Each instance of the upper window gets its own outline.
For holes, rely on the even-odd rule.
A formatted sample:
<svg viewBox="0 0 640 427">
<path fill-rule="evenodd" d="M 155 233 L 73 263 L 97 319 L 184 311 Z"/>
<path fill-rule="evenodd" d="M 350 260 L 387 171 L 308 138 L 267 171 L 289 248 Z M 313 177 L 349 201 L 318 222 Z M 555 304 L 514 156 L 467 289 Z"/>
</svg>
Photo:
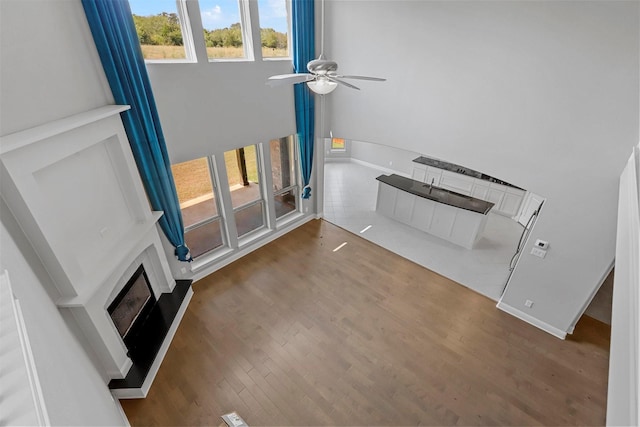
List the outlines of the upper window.
<svg viewBox="0 0 640 427">
<path fill-rule="evenodd" d="M 146 60 L 179 60 L 189 59 L 190 56 L 185 48 L 181 18 L 178 12 L 178 3 L 174 0 L 129 0 L 130 7 L 132 12 L 143 55 Z"/>
<path fill-rule="evenodd" d="M 238 59 L 247 57 L 245 49 L 243 23 L 241 17 L 241 12 L 238 0 L 200 0 L 199 2 L 205 42 L 207 50 L 207 56 L 210 60 L 221 59 Z"/>
<path fill-rule="evenodd" d="M 288 24 L 288 2 L 285 0 L 258 0 L 259 16 L 261 40 L 262 54 L 263 58 L 289 57 Z"/>
</svg>

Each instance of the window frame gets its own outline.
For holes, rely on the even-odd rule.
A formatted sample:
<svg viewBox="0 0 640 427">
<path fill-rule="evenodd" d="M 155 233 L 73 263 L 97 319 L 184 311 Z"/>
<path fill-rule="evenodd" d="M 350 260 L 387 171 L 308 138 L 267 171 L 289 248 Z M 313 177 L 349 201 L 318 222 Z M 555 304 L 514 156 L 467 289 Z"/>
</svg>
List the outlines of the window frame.
<svg viewBox="0 0 640 427">
<path fill-rule="evenodd" d="M 272 187 L 271 196 L 275 208 L 275 197 L 293 190 L 295 197 L 295 209 L 279 217 L 275 213 L 276 224 L 285 218 L 293 214 L 300 212 L 300 199 L 301 195 L 300 186 L 299 149 L 297 142 L 297 138 L 294 134 L 286 137 L 275 139 L 270 141 L 269 144 L 273 141 L 277 141 L 289 139 L 292 147 L 293 155 L 291 161 L 293 165 L 292 178 L 293 184 L 276 191 Z M 271 157 L 271 169 L 273 170 L 274 159 Z"/>
<path fill-rule="evenodd" d="M 213 196 L 216 204 L 216 214 L 198 222 L 183 227 L 183 231 L 185 234 L 196 229 L 219 220 L 219 222 L 222 244 L 195 257 L 194 260 L 211 254 L 230 247 L 230 242 L 226 222 L 223 214 L 224 210 L 217 182 L 217 175 L 214 157 L 213 155 L 211 156 L 205 156 L 208 165 L 209 179 L 211 184 Z"/>
<path fill-rule="evenodd" d="M 291 0 L 284 0 L 286 5 L 287 17 L 287 56 L 281 57 L 266 57 L 262 56 L 261 30 L 262 28 L 259 19 L 259 10 L 258 13 L 257 25 L 260 42 L 259 48 L 262 61 L 281 61 L 285 60 L 292 61 L 293 57 L 292 52 L 292 30 L 291 7 Z M 267 1 L 269 0 L 262 0 Z"/>
<path fill-rule="evenodd" d="M 155 64 L 176 63 L 197 63 L 197 58 L 193 35 L 191 19 L 187 4 L 188 0 L 175 0 L 176 6 L 176 12 L 180 26 L 182 35 L 183 45 L 185 52 L 185 59 L 148 59 L 144 58 L 145 63 Z"/>
<path fill-rule="evenodd" d="M 209 58 L 203 32 L 199 31 L 202 35 L 201 39 L 204 49 L 202 60 L 196 62 L 211 63 L 238 62 L 255 62 L 255 56 L 253 46 L 253 36 L 250 4 L 250 0 L 237 0 L 238 6 L 238 12 L 240 20 L 240 29 L 242 40 L 242 45 L 244 57 L 238 58 Z M 202 30 L 204 29 L 202 21 L 202 10 L 198 1 L 197 6 L 198 17 L 192 19 L 200 21 L 195 25 Z M 189 0 L 176 0 L 187 2 Z M 198 43 L 201 42 L 199 38 Z"/>
<path fill-rule="evenodd" d="M 185 52 L 185 59 L 144 59 L 145 63 L 154 64 L 199 63 L 210 63 L 272 61 L 292 61 L 292 35 L 291 0 L 285 0 L 287 12 L 287 43 L 288 57 L 262 57 L 262 50 L 260 30 L 259 13 L 257 1 L 249 0 L 237 0 L 240 20 L 241 33 L 243 41 L 244 58 L 209 58 L 204 38 L 202 22 L 202 12 L 198 1 L 176 0 L 176 10 L 180 24 Z M 196 33 L 201 34 L 196 40 Z"/>
<path fill-rule="evenodd" d="M 256 144 L 250 144 L 228 150 L 226 150 L 223 154 L 229 151 L 234 151 L 253 146 L 255 150 L 256 160 L 256 165 L 258 180 L 259 198 L 255 200 L 248 202 L 238 206 L 234 206 L 232 200 L 230 207 L 230 211 L 234 218 L 235 227 L 235 231 L 239 246 L 248 240 L 251 240 L 252 236 L 261 232 L 264 230 L 269 228 L 267 211 L 268 205 L 265 195 L 264 186 L 265 180 L 263 163 L 263 157 L 261 151 L 263 145 L 258 143 Z M 236 213 L 241 210 L 251 207 L 258 204 L 261 204 L 262 225 L 261 226 L 242 235 L 238 234 L 238 226 L 236 220 Z M 232 192 L 229 183 L 229 173 L 226 169 L 226 181 L 230 197 Z"/>
<path fill-rule="evenodd" d="M 209 178 L 212 185 L 212 190 L 216 205 L 216 215 L 184 227 L 184 231 L 186 232 L 207 224 L 217 219 L 222 218 L 221 211 L 219 204 L 219 197 L 218 193 L 217 188 L 213 174 L 213 168 L 216 166 L 212 159 L 212 156 L 206 156 L 208 166 L 209 174 Z M 223 237 L 223 241 L 225 240 Z"/>
</svg>

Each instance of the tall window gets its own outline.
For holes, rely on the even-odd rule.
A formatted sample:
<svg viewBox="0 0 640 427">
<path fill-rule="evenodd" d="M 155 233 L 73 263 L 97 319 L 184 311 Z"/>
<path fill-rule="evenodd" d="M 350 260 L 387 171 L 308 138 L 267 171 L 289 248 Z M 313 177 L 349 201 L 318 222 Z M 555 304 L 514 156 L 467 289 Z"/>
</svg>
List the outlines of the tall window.
<svg viewBox="0 0 640 427">
<path fill-rule="evenodd" d="M 233 59 L 246 58 L 247 56 L 245 49 L 243 25 L 248 25 L 248 22 L 244 24 L 241 15 L 240 4 L 238 0 L 200 0 L 199 2 L 205 42 L 207 49 L 207 55 L 210 60 L 215 59 Z"/>
<path fill-rule="evenodd" d="M 285 0 L 258 0 L 259 16 L 262 52 L 263 58 L 289 57 L 289 53 L 288 8 L 289 3 Z"/>
<path fill-rule="evenodd" d="M 183 36 L 183 24 L 178 8 L 179 3 L 174 0 L 129 0 L 130 6 L 143 55 L 146 60 L 169 60 L 190 59 L 191 56 L 185 48 L 185 40 Z"/>
<path fill-rule="evenodd" d="M 222 222 L 214 190 L 211 159 L 205 157 L 172 165 L 172 169 L 181 209 L 185 230 L 185 241 L 191 252 L 191 256 L 195 258 L 224 245 L 224 240 Z"/>
<path fill-rule="evenodd" d="M 297 211 L 299 190 L 297 185 L 296 156 L 294 138 L 293 136 L 270 141 L 271 164 L 273 184 L 273 191 L 275 204 L 276 218 L 279 218 L 289 213 Z"/>
<path fill-rule="evenodd" d="M 252 145 L 225 152 L 225 161 L 228 181 L 238 236 L 241 237 L 265 226 L 265 216 L 264 201 L 261 188 L 259 159 L 256 145 Z"/>
</svg>

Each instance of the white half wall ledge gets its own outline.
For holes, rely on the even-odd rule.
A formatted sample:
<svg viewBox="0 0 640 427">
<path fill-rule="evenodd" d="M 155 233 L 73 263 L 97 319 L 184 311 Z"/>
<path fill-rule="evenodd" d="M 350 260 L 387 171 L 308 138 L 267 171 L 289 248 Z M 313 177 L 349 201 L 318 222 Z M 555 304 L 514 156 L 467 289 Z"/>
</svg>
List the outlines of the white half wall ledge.
<svg viewBox="0 0 640 427">
<path fill-rule="evenodd" d="M 499 309 L 514 316 L 515 317 L 540 329 L 554 336 L 563 340 L 566 339 L 567 331 L 564 331 L 538 319 L 501 301 L 499 301 L 496 306 Z"/>
</svg>

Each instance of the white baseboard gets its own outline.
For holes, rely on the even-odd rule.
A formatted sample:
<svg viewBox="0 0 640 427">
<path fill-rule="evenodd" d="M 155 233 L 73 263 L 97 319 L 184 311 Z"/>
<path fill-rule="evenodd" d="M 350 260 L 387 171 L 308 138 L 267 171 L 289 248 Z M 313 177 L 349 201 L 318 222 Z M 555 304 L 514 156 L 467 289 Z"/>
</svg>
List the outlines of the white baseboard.
<svg viewBox="0 0 640 427">
<path fill-rule="evenodd" d="M 568 331 L 563 331 L 540 320 L 511 306 L 499 301 L 496 307 L 501 310 L 510 314 L 546 332 L 559 338 L 565 340 Z"/>
<path fill-rule="evenodd" d="M 615 257 L 611 263 L 609 267 L 605 272 L 600 278 L 598 282 L 598 286 L 593 289 L 589 298 L 583 305 L 577 316 L 574 319 L 568 333 L 572 334 L 578 322 L 582 317 L 602 286 L 609 275 L 614 268 L 615 264 Z"/>
<path fill-rule="evenodd" d="M 145 379 L 141 388 L 137 389 L 116 389 L 112 390 L 112 395 L 118 399 L 123 399 L 142 398 L 146 397 L 149 390 L 170 345 L 180 323 L 185 313 L 193 294 L 193 289 L 190 287 L 172 323 L 153 363 Z"/>
<path fill-rule="evenodd" d="M 113 393 L 110 394 L 112 394 L 112 398 L 116 407 L 122 418 L 124 427 L 131 427 L 131 425 L 125 412 L 119 400 L 115 397 Z"/>
</svg>

